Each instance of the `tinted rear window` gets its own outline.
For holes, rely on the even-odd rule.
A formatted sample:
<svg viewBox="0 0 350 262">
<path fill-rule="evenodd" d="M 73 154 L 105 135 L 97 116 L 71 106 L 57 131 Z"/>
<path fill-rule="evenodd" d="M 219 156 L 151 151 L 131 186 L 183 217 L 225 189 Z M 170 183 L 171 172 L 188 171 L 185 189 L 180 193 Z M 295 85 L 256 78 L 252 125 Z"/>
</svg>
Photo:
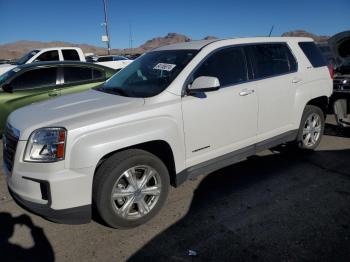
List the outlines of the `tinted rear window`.
<svg viewBox="0 0 350 262">
<path fill-rule="evenodd" d="M 326 66 L 326 61 L 322 55 L 320 51 L 317 47 L 314 42 L 300 42 L 299 45 L 302 50 L 314 68 L 315 67 L 319 67 Z"/>
<path fill-rule="evenodd" d="M 293 72 L 297 71 L 297 63 L 294 57 L 286 44 L 282 43 L 275 44 L 261 44 L 253 45 L 248 47 L 249 53 L 252 57 L 253 66 L 254 70 L 254 78 L 261 78 L 270 77 Z"/>
<path fill-rule="evenodd" d="M 95 69 L 93 69 L 93 78 L 96 79 L 104 79 L 105 77 L 105 73 L 102 71 Z"/>
<path fill-rule="evenodd" d="M 73 83 L 88 81 L 92 81 L 93 78 L 92 69 L 87 67 L 64 67 L 64 80 L 66 84 Z"/>
<path fill-rule="evenodd" d="M 73 49 L 72 50 L 70 49 L 65 49 L 67 50 L 62 50 L 62 52 L 64 60 L 73 61 L 80 61 L 79 55 L 77 51 Z"/>
</svg>

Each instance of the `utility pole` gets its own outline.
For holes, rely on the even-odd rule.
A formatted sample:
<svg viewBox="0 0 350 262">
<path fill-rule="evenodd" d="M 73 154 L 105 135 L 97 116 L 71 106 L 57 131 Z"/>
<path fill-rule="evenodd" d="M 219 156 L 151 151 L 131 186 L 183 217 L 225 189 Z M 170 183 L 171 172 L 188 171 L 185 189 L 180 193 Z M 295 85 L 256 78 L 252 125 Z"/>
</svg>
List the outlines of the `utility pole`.
<svg viewBox="0 0 350 262">
<path fill-rule="evenodd" d="M 130 54 L 134 53 L 133 52 L 133 39 L 132 26 L 130 21 L 129 23 L 129 42 Z"/>
<path fill-rule="evenodd" d="M 103 25 L 105 28 L 105 36 L 102 36 L 102 41 L 107 43 L 107 47 L 108 49 L 107 51 L 109 56 L 110 54 L 111 49 L 110 46 L 110 40 L 108 24 L 108 18 L 107 5 L 106 0 L 103 0 L 104 8 L 104 21 Z"/>
</svg>

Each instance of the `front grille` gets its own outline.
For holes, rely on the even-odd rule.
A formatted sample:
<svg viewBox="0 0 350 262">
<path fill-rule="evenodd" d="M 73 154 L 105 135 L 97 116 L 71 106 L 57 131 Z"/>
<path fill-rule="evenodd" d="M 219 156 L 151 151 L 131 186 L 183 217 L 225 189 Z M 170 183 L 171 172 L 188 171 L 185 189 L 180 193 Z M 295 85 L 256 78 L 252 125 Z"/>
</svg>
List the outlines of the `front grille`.
<svg viewBox="0 0 350 262">
<path fill-rule="evenodd" d="M 3 157 L 4 163 L 8 171 L 12 172 L 14 160 L 15 155 L 19 138 L 19 132 L 15 129 L 9 124 L 7 124 L 3 135 Z"/>
</svg>

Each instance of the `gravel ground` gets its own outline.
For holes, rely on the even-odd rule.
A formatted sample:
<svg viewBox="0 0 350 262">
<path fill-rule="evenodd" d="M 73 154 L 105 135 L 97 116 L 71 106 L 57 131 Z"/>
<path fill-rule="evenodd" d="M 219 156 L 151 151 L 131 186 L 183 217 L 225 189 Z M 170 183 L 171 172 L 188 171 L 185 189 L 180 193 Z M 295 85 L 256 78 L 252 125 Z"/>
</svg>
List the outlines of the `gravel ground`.
<svg viewBox="0 0 350 262">
<path fill-rule="evenodd" d="M 115 230 L 93 222 L 83 225 L 64 225 L 52 223 L 29 213 L 18 207 L 8 194 L 4 176 L 0 175 L 0 261 L 29 261 L 122 261 L 126 260 L 209 261 L 350 261 L 350 131 L 340 130 L 331 124 L 327 124 L 325 137 L 317 151 L 310 154 L 288 151 L 284 148 L 264 152 L 240 163 L 188 182 L 176 189 L 171 190 L 167 203 L 159 215 L 147 224 L 131 230 Z M 193 251 L 193 256 L 189 256 L 189 250 Z"/>
</svg>

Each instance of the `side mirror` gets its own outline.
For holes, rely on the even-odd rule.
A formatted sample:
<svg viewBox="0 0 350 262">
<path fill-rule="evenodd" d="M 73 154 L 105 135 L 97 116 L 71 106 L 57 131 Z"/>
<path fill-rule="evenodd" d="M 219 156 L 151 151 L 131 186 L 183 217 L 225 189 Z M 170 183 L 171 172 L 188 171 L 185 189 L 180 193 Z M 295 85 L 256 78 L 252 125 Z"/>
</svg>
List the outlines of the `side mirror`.
<svg viewBox="0 0 350 262">
<path fill-rule="evenodd" d="M 205 76 L 201 76 L 197 78 L 193 81 L 193 83 L 188 88 L 189 93 L 204 92 L 215 91 L 219 89 L 220 87 L 220 82 L 218 78 L 214 77 Z"/>
<path fill-rule="evenodd" d="M 11 85 L 9 84 L 5 84 L 2 86 L 2 90 L 6 92 L 11 93 L 13 92 L 13 89 Z"/>
</svg>

